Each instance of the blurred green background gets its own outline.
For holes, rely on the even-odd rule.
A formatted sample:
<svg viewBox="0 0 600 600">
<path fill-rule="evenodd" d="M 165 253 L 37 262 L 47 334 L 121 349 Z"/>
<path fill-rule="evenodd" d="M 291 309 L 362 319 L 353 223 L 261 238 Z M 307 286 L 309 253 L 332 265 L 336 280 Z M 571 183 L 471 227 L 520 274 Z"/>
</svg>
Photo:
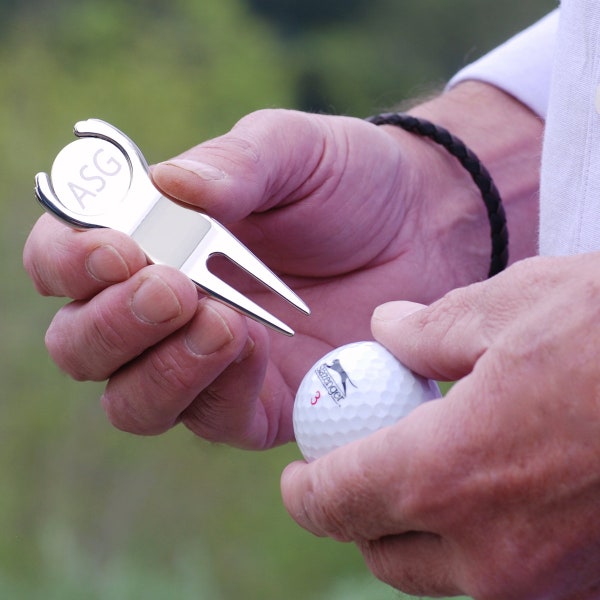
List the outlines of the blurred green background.
<svg viewBox="0 0 600 600">
<path fill-rule="evenodd" d="M 278 486 L 280 469 L 299 455 L 294 446 L 253 454 L 203 443 L 181 428 L 158 438 L 137 438 L 111 429 L 98 404 L 101 385 L 73 383 L 49 362 L 43 343 L 45 329 L 60 301 L 37 297 L 21 266 L 21 252 L 26 235 L 40 212 L 33 198 L 33 174 L 49 169 L 56 153 L 71 140 L 74 121 L 93 116 L 110 121 L 134 138 L 150 161 L 158 161 L 230 128 L 240 116 L 261 107 L 286 107 L 363 117 L 438 87 L 460 67 L 554 7 L 556 1 L 399 0 L 1 0 L 0 7 L 0 181 L 1 270 L 0 537 L 0 599 L 193 599 L 380 600 L 400 597 L 398 593 L 371 579 L 354 547 L 314 538 L 293 525 L 281 505 Z"/>
</svg>

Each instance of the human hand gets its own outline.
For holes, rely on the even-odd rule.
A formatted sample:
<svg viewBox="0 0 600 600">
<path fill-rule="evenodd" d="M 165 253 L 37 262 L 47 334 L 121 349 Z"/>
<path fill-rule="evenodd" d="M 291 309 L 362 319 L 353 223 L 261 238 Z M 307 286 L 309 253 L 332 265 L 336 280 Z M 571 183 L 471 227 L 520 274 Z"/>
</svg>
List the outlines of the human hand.
<svg viewBox="0 0 600 600">
<path fill-rule="evenodd" d="M 478 599 L 596 599 L 600 593 L 600 527 L 597 517 L 600 494 L 600 371 L 597 351 L 600 328 L 598 313 L 600 254 L 563 258 L 529 259 L 488 281 L 457 290 L 427 308 L 393 302 L 376 310 L 372 326 L 375 337 L 394 352 L 402 362 L 427 377 L 458 381 L 444 399 L 427 403 L 395 425 L 310 463 L 293 463 L 282 476 L 283 497 L 289 511 L 299 524 L 316 534 L 357 543 L 374 575 L 399 589 L 418 595 L 466 594 Z"/>
<path fill-rule="evenodd" d="M 313 316 L 284 318 L 299 332 L 293 341 L 270 333 L 211 299 L 198 299 L 195 287 L 177 271 L 149 265 L 137 246 L 123 235 L 107 230 L 73 232 L 44 215 L 35 227 L 25 247 L 24 263 L 40 293 L 75 299 L 57 314 L 47 333 L 47 347 L 58 365 L 77 379 L 109 380 L 102 400 L 112 422 L 119 428 L 142 434 L 160 433 L 180 421 L 204 438 L 251 448 L 263 448 L 292 439 L 291 413 L 294 392 L 307 367 L 332 347 L 369 336 L 369 318 L 376 304 L 400 297 L 428 303 L 453 287 L 480 278 L 487 272 L 489 253 L 488 226 L 477 191 L 454 160 L 422 140 L 399 130 L 380 129 L 357 119 L 311 115 L 287 111 L 263 111 L 244 118 L 229 134 L 205 143 L 153 169 L 154 182 L 169 196 L 200 208 L 220 220 L 291 284 L 312 308 Z M 248 290 L 259 303 L 273 312 L 272 295 Z"/>
</svg>

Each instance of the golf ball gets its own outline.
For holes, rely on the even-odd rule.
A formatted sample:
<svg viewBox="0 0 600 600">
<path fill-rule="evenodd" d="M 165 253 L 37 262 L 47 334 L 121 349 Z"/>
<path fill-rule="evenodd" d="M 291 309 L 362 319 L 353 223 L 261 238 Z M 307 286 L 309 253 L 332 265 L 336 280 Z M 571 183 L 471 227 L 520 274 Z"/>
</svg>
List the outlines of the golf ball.
<svg viewBox="0 0 600 600">
<path fill-rule="evenodd" d="M 400 363 L 389 351 L 376 342 L 359 342 L 346 345 L 331 351 L 315 364 L 304 377 L 296 395 L 293 413 L 293 423 L 296 441 L 305 459 L 310 462 L 338 447 L 366 436 L 386 426 L 393 424 L 424 402 L 442 396 L 436 382 L 419 376 Z"/>
</svg>

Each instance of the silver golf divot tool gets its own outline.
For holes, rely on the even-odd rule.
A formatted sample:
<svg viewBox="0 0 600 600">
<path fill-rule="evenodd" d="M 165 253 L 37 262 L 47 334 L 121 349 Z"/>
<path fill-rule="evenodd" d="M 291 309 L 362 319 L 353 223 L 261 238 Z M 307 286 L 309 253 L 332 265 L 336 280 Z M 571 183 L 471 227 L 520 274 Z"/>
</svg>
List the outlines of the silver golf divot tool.
<svg viewBox="0 0 600 600">
<path fill-rule="evenodd" d="M 206 264 L 212 255 L 223 255 L 305 314 L 311 314 L 308 306 L 278 277 L 247 248 L 219 223 L 205 214 L 183 206 L 163 196 L 150 180 L 147 162 L 138 147 L 122 132 L 102 120 L 90 119 L 76 123 L 74 133 L 78 138 L 60 151 L 53 164 L 51 174 L 39 173 L 36 177 L 35 193 L 44 209 L 71 227 L 78 229 L 102 227 L 115 229 L 130 235 L 141 247 L 152 263 L 174 266 L 191 278 L 201 290 L 244 314 L 286 335 L 294 335 L 292 329 L 211 272 Z"/>
</svg>

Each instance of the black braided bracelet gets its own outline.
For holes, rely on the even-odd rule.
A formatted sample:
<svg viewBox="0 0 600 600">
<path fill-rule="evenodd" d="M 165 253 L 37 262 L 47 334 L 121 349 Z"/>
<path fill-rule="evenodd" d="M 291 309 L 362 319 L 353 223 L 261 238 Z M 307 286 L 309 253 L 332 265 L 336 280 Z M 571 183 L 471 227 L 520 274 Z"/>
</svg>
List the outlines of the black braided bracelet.
<svg viewBox="0 0 600 600">
<path fill-rule="evenodd" d="M 491 230 L 491 239 L 492 243 L 491 262 L 488 277 L 492 277 L 503 270 L 507 266 L 508 258 L 508 233 L 505 214 L 500 195 L 494 183 L 490 174 L 475 154 L 467 148 L 465 144 L 445 129 L 426 120 L 403 113 L 384 113 L 367 118 L 366 120 L 376 125 L 395 125 L 415 134 L 426 137 L 445 148 L 450 154 L 456 158 L 469 174 L 481 193 L 486 208 Z"/>
</svg>

